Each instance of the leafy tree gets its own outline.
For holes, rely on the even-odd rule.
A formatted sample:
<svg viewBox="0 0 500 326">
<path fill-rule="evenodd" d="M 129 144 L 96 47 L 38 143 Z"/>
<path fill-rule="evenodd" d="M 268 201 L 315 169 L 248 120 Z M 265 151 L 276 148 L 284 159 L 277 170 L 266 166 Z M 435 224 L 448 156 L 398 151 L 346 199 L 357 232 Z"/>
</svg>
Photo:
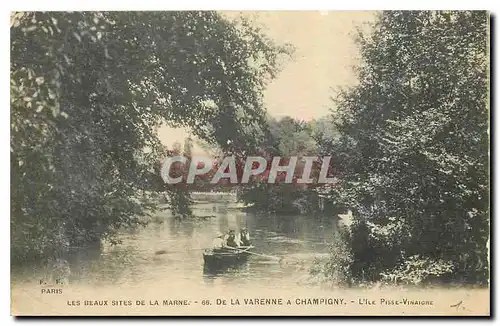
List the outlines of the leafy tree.
<svg viewBox="0 0 500 326">
<path fill-rule="evenodd" d="M 358 40 L 363 61 L 357 69 L 359 85 L 340 92 L 336 100 L 338 111 L 334 114 L 341 136 L 339 140 L 330 143 L 327 147 L 336 154 L 336 164 L 341 170 L 342 180 L 341 187 L 330 194 L 333 200 L 339 200 L 352 209 L 357 221 L 351 231 L 356 236 L 365 235 L 354 244 L 354 276 L 366 280 L 376 280 L 382 277 L 417 283 L 432 280 L 458 280 L 470 282 L 485 282 L 488 278 L 488 266 L 486 245 L 489 235 L 489 169 L 488 150 L 489 146 L 488 49 L 488 17 L 485 12 L 473 11 L 450 12 L 410 11 L 381 12 L 369 33 L 360 33 Z"/>
<path fill-rule="evenodd" d="M 231 139 L 231 151 L 242 151 L 251 144 L 263 121 L 262 92 L 267 82 L 275 76 L 280 55 L 288 52 L 286 48 L 276 46 L 257 29 L 244 20 L 231 21 L 216 12 L 29 12 L 11 14 L 11 90 L 12 250 L 14 262 L 63 254 L 71 248 L 106 239 L 111 240 L 119 227 L 139 224 L 154 206 L 149 200 L 140 200 L 139 194 L 158 186 L 158 163 L 168 153 L 158 140 L 155 131 L 161 124 L 186 127 L 198 138 L 226 149 Z M 175 190 L 168 189 L 173 205 L 177 203 Z"/>
<path fill-rule="evenodd" d="M 316 212 L 320 210 L 318 194 L 314 189 L 318 184 L 298 184 L 296 180 L 301 178 L 305 164 L 301 159 L 305 156 L 320 156 L 320 149 L 319 145 L 323 138 L 328 139 L 335 137 L 334 126 L 327 118 L 307 122 L 294 119 L 290 117 L 284 117 L 278 120 L 268 116 L 269 134 L 260 146 L 261 150 L 260 155 L 266 157 L 268 161 L 267 169 L 262 174 L 261 181 L 252 183 L 241 189 L 241 199 L 247 203 L 253 203 L 253 208 L 278 213 L 297 213 Z M 292 155 L 299 158 L 296 165 L 293 182 L 289 184 L 284 183 L 285 173 L 279 173 L 275 184 L 267 184 L 267 177 L 271 168 L 272 159 L 276 156 L 283 157 L 279 165 L 286 165 Z M 311 178 L 318 178 L 321 162 L 315 162 L 312 168 Z"/>
<path fill-rule="evenodd" d="M 278 151 L 281 156 L 309 156 L 317 154 L 317 146 L 315 141 L 312 136 L 312 131 L 307 122 L 297 121 L 290 117 L 284 117 L 278 121 L 274 119 L 270 119 L 270 126 L 271 132 L 277 142 Z"/>
</svg>

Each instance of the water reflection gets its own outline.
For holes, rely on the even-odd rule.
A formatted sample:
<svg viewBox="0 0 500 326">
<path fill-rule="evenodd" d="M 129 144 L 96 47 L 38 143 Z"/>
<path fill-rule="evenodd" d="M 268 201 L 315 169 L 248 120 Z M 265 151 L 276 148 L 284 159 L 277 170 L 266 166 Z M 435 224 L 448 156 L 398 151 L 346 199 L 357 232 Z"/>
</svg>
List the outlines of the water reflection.
<svg viewBox="0 0 500 326">
<path fill-rule="evenodd" d="M 105 245 L 101 254 L 94 256 L 81 253 L 74 256 L 71 262 L 70 282 L 96 285 L 107 284 L 133 285 L 140 286 L 141 282 L 152 281 L 157 283 L 184 281 L 189 283 L 211 286 L 215 284 L 229 284 L 256 283 L 272 286 L 296 286 L 295 276 L 299 273 L 308 272 L 300 269 L 301 263 L 306 260 L 312 260 L 315 255 L 327 252 L 335 229 L 331 219 L 299 215 L 282 217 L 269 214 L 252 214 L 233 209 L 229 203 L 208 203 L 195 206 L 194 214 L 208 218 L 179 221 L 172 218 L 168 211 L 160 212 L 151 224 L 144 228 L 140 227 L 123 231 L 120 236 L 121 244 L 114 246 Z M 217 232 L 224 232 L 231 228 L 237 230 L 246 226 L 250 231 L 256 255 L 250 255 L 246 262 L 220 270 L 210 270 L 205 267 L 202 254 L 204 249 L 211 246 L 213 238 Z"/>
<path fill-rule="evenodd" d="M 243 261 L 227 266 L 220 266 L 214 267 L 204 263 L 203 270 L 203 277 L 207 280 L 212 280 L 218 277 L 223 276 L 228 273 L 236 276 L 241 275 L 247 275 L 250 270 L 250 265 L 248 261 Z"/>
</svg>

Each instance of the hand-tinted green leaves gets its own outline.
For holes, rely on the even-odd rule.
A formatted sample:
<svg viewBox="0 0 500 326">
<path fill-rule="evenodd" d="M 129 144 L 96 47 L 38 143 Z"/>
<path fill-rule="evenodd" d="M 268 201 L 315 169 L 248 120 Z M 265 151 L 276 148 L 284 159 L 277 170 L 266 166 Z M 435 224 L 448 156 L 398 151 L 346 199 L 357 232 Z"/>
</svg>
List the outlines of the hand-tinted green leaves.
<svg viewBox="0 0 500 326">
<path fill-rule="evenodd" d="M 358 68 L 359 85 L 341 93 L 336 100 L 337 109 L 335 116 L 342 134 L 329 148 L 337 153 L 344 170 L 343 186 L 335 196 L 342 198 L 357 211 L 357 218 L 376 224 L 378 229 L 389 230 L 395 223 L 388 220 L 388 216 L 396 217 L 403 224 L 405 232 L 390 237 L 405 239 L 381 263 L 366 263 L 364 271 L 390 269 L 398 276 L 405 267 L 421 269 L 411 272 L 420 277 L 424 274 L 442 275 L 431 267 L 433 262 L 440 266 L 449 278 L 451 270 L 472 281 L 484 281 L 488 274 L 474 269 L 477 261 L 486 262 L 485 247 L 488 225 L 488 95 L 487 16 L 485 12 L 450 12 L 409 11 L 381 13 L 369 34 L 361 34 L 358 40 L 362 56 L 362 63 Z M 396 242 L 389 237 L 382 239 L 371 230 L 368 237 L 373 240 L 369 248 L 361 248 L 359 252 L 380 249 Z M 480 218 L 472 219 L 467 216 L 469 211 L 478 211 Z M 414 259 L 409 256 L 416 253 L 425 254 L 424 258 Z M 479 256 L 474 248 L 482 248 Z"/>
<path fill-rule="evenodd" d="M 241 151 L 255 145 L 254 136 L 263 126 L 262 92 L 266 82 L 276 71 L 276 58 L 285 51 L 271 42 L 259 31 L 248 25 L 237 25 L 215 12 L 30 12 L 13 14 L 11 18 L 11 137 L 13 176 L 13 234 L 20 251 L 33 250 L 40 254 L 54 250 L 47 233 L 55 232 L 79 245 L 89 238 L 93 240 L 112 236 L 118 228 L 139 223 L 138 217 L 152 207 L 150 201 L 138 202 L 134 199 L 140 190 L 148 189 L 159 175 L 152 175 L 151 169 L 166 154 L 153 130 L 162 123 L 188 127 L 199 137 L 212 144 L 218 144 L 228 151 Z M 172 201 L 176 212 L 186 212 L 189 200 Z M 22 239 L 26 228 L 34 235 L 31 239 Z M 187 198 L 183 193 L 175 193 L 172 198 Z M 237 140 L 230 149 L 227 141 L 233 138 Z"/>
</svg>

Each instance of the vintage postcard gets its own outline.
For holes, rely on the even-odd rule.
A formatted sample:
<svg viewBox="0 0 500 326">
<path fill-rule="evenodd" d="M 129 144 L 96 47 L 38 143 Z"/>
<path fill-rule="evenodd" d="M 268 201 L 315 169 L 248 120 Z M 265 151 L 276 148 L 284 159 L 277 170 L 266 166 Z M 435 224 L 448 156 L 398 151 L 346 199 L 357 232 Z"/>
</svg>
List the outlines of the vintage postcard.
<svg viewBox="0 0 500 326">
<path fill-rule="evenodd" d="M 125 11 L 87 12 L 12 12 L 10 19 L 11 57 L 10 73 L 11 251 L 11 314 L 15 316 L 297 316 L 490 316 L 490 74 L 490 14 L 484 11 Z"/>
</svg>

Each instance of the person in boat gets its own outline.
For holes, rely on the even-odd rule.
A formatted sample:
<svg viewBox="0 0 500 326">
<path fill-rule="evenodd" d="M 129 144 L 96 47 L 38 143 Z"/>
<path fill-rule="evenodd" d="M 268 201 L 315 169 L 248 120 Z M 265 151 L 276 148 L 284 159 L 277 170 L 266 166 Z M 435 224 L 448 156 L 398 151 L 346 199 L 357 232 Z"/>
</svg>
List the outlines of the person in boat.
<svg viewBox="0 0 500 326">
<path fill-rule="evenodd" d="M 225 247 L 225 245 L 224 234 L 220 233 L 218 233 L 218 234 L 214 239 L 212 245 L 212 249 L 221 249 Z"/>
<path fill-rule="evenodd" d="M 247 229 L 246 228 L 242 228 L 240 231 L 240 235 L 239 237 L 240 242 L 240 246 L 250 246 L 251 244 L 249 233 Z"/>
<path fill-rule="evenodd" d="M 230 230 L 228 233 L 228 235 L 226 241 L 226 245 L 227 247 L 236 248 L 239 246 L 236 240 L 236 235 L 234 230 Z"/>
</svg>

